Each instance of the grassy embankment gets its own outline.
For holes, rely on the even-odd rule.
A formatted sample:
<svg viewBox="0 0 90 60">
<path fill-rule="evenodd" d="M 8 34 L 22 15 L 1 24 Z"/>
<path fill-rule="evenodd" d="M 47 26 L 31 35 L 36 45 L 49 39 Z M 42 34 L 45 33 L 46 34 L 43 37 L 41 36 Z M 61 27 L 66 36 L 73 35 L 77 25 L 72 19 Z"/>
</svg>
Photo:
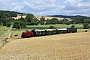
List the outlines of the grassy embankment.
<svg viewBox="0 0 90 60">
<path fill-rule="evenodd" d="M 2 34 L 9 28 L 5 26 L 4 26 L 0 26 L 0 36 L 2 36 Z M 0 41 L 0 48 L 6 44 L 6 41 Z"/>
<path fill-rule="evenodd" d="M 54 24 L 50 25 L 39 25 L 27 26 L 27 29 L 46 29 L 50 27 L 51 26 L 53 26 L 57 28 L 69 28 L 73 25 L 72 24 L 68 25 L 64 24 Z M 83 29 L 83 25 L 81 24 L 74 24 L 76 28 L 81 29 Z"/>
<path fill-rule="evenodd" d="M 0 26 L 0 36 L 9 28 L 5 26 L 4 26 Z"/>
<path fill-rule="evenodd" d="M 73 25 L 72 24 L 68 25 L 64 24 L 56 24 L 54 25 L 39 25 L 31 26 L 27 26 L 27 29 L 45 29 L 51 27 L 49 26 L 53 26 L 57 28 L 69 28 Z M 74 24 L 75 26 L 78 30 L 78 32 L 84 32 L 85 30 L 90 31 L 90 29 L 83 29 L 83 24 Z"/>
</svg>

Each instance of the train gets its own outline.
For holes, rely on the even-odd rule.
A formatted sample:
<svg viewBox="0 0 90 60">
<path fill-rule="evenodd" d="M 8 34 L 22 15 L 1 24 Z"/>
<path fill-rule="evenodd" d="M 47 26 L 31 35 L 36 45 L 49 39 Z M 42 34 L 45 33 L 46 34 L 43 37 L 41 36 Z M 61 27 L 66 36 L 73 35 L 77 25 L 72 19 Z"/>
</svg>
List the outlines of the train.
<svg viewBox="0 0 90 60">
<path fill-rule="evenodd" d="M 55 29 L 39 29 L 27 30 L 24 32 L 22 32 L 21 37 L 24 38 L 32 37 L 39 36 L 44 36 L 48 35 L 61 34 L 69 33 L 73 33 L 77 32 L 77 28 L 59 28 Z"/>
</svg>

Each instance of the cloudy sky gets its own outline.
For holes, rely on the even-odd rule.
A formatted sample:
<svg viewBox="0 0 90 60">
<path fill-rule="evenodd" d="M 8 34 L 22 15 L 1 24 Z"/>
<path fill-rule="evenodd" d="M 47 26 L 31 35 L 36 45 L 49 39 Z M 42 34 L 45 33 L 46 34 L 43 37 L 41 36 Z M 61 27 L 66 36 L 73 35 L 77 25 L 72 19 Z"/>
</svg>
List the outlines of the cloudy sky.
<svg viewBox="0 0 90 60">
<path fill-rule="evenodd" d="M 90 0 L 0 0 L 0 10 L 4 10 L 15 11 L 25 13 L 33 13 L 35 15 L 83 15 L 90 16 Z"/>
</svg>

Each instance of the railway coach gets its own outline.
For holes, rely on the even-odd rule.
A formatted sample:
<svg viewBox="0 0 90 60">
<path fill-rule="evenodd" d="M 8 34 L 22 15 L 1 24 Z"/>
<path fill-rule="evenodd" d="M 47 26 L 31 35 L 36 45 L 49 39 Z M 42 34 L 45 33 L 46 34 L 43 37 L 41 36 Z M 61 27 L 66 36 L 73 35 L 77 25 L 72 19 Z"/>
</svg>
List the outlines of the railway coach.
<svg viewBox="0 0 90 60">
<path fill-rule="evenodd" d="M 73 33 L 77 32 L 77 28 L 67 28 L 67 33 Z"/>
<path fill-rule="evenodd" d="M 67 33 L 67 28 L 60 28 L 58 29 L 57 30 L 57 34 L 61 34 L 64 33 L 62 34 Z"/>
<path fill-rule="evenodd" d="M 34 36 L 42 36 L 46 35 L 45 29 L 35 29 L 31 31 L 34 33 Z"/>
<path fill-rule="evenodd" d="M 46 36 L 47 35 L 51 35 L 56 34 L 56 31 L 58 30 L 54 29 L 45 29 Z"/>
</svg>

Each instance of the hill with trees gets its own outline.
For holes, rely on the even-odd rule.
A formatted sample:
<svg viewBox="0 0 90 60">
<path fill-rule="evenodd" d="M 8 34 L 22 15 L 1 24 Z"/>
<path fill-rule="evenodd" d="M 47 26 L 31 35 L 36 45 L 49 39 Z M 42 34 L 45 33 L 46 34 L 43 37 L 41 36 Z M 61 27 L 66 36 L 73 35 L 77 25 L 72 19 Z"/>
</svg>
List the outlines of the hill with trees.
<svg viewBox="0 0 90 60">
<path fill-rule="evenodd" d="M 4 11 L 0 10 L 0 25 L 5 26 L 10 26 L 11 24 L 12 23 L 13 23 L 13 27 L 18 29 L 23 28 L 25 28 L 27 24 L 28 25 L 35 25 L 42 24 L 40 25 L 51 24 L 68 24 L 66 25 L 73 24 L 82 24 L 87 25 L 90 24 L 90 17 L 77 15 L 75 16 L 71 16 L 57 15 L 49 15 L 49 17 L 53 17 L 53 18 L 45 20 L 45 17 L 42 16 L 39 20 L 36 16 L 33 15 L 35 14 L 26 14 L 26 18 L 22 18 L 22 16 L 24 13 L 17 12 L 13 11 Z M 15 20 L 11 17 L 15 17 L 18 15 L 16 14 L 21 14 L 21 18 L 17 20 Z M 60 17 L 65 19 L 59 20 L 57 20 L 59 19 L 55 17 Z M 73 20 L 71 21 L 67 20 L 67 18 L 69 18 Z M 87 23 L 88 24 L 86 24 L 86 23 Z"/>
<path fill-rule="evenodd" d="M 23 13 L 12 11 L 6 11 L 0 10 L 0 13 L 5 13 L 11 16 L 12 17 L 16 17 L 18 13 L 19 14 L 25 14 Z"/>
<path fill-rule="evenodd" d="M 72 19 L 74 23 L 84 23 L 86 19 L 89 24 L 90 22 L 90 17 L 77 15 L 76 16 L 72 16 L 62 15 L 49 15 L 47 16 L 54 17 L 58 17 L 67 18 L 71 18 Z"/>
</svg>

